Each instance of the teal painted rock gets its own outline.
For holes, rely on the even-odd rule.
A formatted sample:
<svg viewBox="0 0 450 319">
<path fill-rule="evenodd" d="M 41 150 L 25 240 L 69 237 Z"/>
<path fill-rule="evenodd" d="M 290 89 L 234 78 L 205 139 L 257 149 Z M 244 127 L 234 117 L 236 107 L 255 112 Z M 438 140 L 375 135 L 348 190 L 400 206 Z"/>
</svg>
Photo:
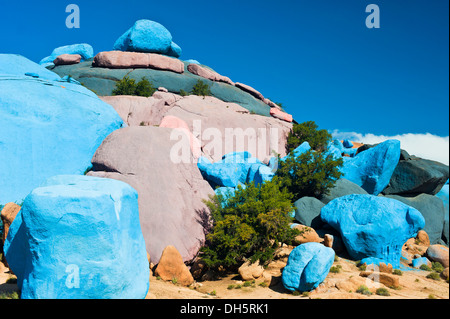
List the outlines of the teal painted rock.
<svg viewBox="0 0 450 319">
<path fill-rule="evenodd" d="M 361 260 L 367 257 L 372 257 L 384 260 L 388 263 L 392 264 L 394 268 L 398 268 L 403 244 L 409 239 L 415 237 L 418 231 L 424 228 L 425 224 L 425 220 L 421 213 L 416 209 L 394 199 L 369 195 L 354 195 L 356 194 L 336 198 L 321 209 L 321 217 L 324 222 L 328 224 L 339 232 L 350 256 L 355 260 Z"/>
<path fill-rule="evenodd" d="M 92 156 L 105 138 L 113 131 L 122 127 L 123 121 L 112 107 L 102 101 L 93 93 L 82 86 L 61 80 L 58 75 L 22 57 L 15 55 L 0 55 L 0 154 L 2 154 L 0 162 L 0 203 L 20 202 L 35 188 L 51 176 L 63 174 L 83 174 L 91 165 Z M 39 74 L 38 78 L 22 75 L 27 70 Z"/>
<path fill-rule="evenodd" d="M 100 299 L 125 298 L 144 299 L 149 289 L 149 267 L 143 234 L 140 226 L 137 196 L 136 191 L 126 183 L 109 179 L 84 176 L 62 175 L 51 178 L 30 193 L 25 200 L 21 209 L 11 226 L 4 247 L 5 255 L 10 267 L 17 276 L 22 299 Z"/>
<path fill-rule="evenodd" d="M 160 23 L 149 20 L 142 19 L 135 22 L 136 23 L 120 37 L 116 41 L 114 45 L 114 50 L 154 53 L 159 53 L 163 54 L 168 53 L 172 46 L 172 34 L 162 25 Z"/>
<path fill-rule="evenodd" d="M 344 175 L 344 178 L 360 186 L 370 194 L 377 195 L 383 191 L 388 185 L 394 171 L 395 170 L 400 158 L 400 141 L 396 140 L 388 140 L 370 149 L 360 153 L 353 158 L 347 158 L 341 170 Z"/>
<path fill-rule="evenodd" d="M 449 185 L 447 181 L 447 184 L 442 187 L 442 189 L 435 195 L 443 201 L 445 213 L 444 223 L 442 237 L 442 239 L 448 246 L 449 242 Z"/>
<path fill-rule="evenodd" d="M 270 106 L 246 92 L 234 86 L 221 82 L 212 81 L 190 73 L 187 69 L 188 62 L 184 62 L 185 66 L 184 73 L 180 74 L 168 71 L 149 69 L 113 69 L 93 67 L 91 60 L 77 64 L 49 67 L 50 70 L 56 73 L 61 77 L 69 75 L 100 96 L 110 96 L 115 88 L 117 81 L 120 81 L 126 75 L 133 79 L 138 81 L 145 77 L 152 83 L 154 87 L 164 87 L 170 92 L 179 94 L 182 89 L 186 92 L 191 92 L 199 79 L 210 86 L 211 95 L 225 102 L 234 103 L 238 104 L 249 111 L 259 115 L 270 117 Z"/>
<path fill-rule="evenodd" d="M 284 267 L 282 274 L 282 282 L 285 288 L 291 291 L 298 291 L 303 292 L 312 290 L 319 286 L 325 279 L 334 261 L 335 254 L 334 250 L 318 243 L 310 242 L 298 246 L 290 253 L 286 267 Z"/>
</svg>

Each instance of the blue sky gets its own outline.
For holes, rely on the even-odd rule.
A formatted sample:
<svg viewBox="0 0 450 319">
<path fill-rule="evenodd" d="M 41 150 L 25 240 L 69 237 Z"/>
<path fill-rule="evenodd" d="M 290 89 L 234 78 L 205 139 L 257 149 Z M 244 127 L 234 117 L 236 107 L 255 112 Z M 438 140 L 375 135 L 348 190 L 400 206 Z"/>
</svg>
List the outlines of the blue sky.
<svg viewBox="0 0 450 319">
<path fill-rule="evenodd" d="M 159 22 L 169 29 L 175 42 L 183 48 L 182 59 L 196 59 L 235 81 L 249 84 L 274 101 L 282 103 L 298 122 L 313 120 L 323 129 L 391 136 L 408 133 L 421 134 L 429 133 L 440 136 L 449 136 L 449 42 L 448 1 L 442 0 L 279 0 L 275 1 L 261 0 L 200 0 L 182 1 L 124 0 L 14 1 L 0 0 L 0 53 L 18 53 L 36 61 L 50 54 L 55 47 L 82 42 L 91 44 L 96 52 L 111 50 L 116 39 L 137 20 L 144 18 Z M 67 4 L 73 4 L 80 6 L 81 16 L 81 29 L 68 29 L 65 25 Z M 379 5 L 381 28 L 369 30 L 365 24 L 367 5 L 373 3 Z"/>
</svg>

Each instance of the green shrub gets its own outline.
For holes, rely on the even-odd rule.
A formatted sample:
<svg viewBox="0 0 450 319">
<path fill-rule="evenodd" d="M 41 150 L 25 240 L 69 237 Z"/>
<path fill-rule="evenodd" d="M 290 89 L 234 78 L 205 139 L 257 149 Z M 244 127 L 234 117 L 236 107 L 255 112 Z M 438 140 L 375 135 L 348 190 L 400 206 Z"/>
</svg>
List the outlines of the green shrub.
<svg viewBox="0 0 450 319">
<path fill-rule="evenodd" d="M 126 75 L 124 78 L 116 83 L 116 88 L 112 91 L 112 95 L 128 95 L 150 97 L 156 90 L 150 81 L 149 82 L 145 76 L 140 81 L 136 83 L 135 79 L 131 79 Z"/>
<path fill-rule="evenodd" d="M 0 293 L 0 300 L 5 299 L 19 299 L 19 294 L 15 291 L 13 292 L 4 292 Z"/>
<path fill-rule="evenodd" d="M 279 166 L 276 175 L 280 178 L 282 185 L 288 192 L 292 193 L 295 200 L 305 196 L 320 198 L 322 195 L 327 194 L 330 189 L 334 186 L 336 182 L 342 175 L 339 169 L 343 164 L 343 159 L 334 159 L 333 155 L 325 155 L 325 153 L 317 152 L 311 150 L 297 156 L 290 155 L 283 161 L 279 160 Z"/>
<path fill-rule="evenodd" d="M 185 97 L 183 96 L 188 96 L 189 94 L 189 93 L 182 89 L 180 89 L 179 94 L 179 95 Z"/>
<path fill-rule="evenodd" d="M 342 266 L 340 265 L 336 265 L 338 266 L 333 266 L 330 268 L 330 272 L 333 273 L 340 273 L 342 268 Z"/>
<path fill-rule="evenodd" d="M 402 276 L 403 273 L 402 272 L 400 269 L 394 269 L 393 272 L 394 275 Z"/>
<path fill-rule="evenodd" d="M 193 95 L 202 96 L 210 96 L 211 94 L 210 88 L 208 84 L 201 80 L 198 80 L 196 84 L 194 86 L 191 92 Z"/>
<path fill-rule="evenodd" d="M 202 249 L 203 254 L 202 258 L 208 267 L 214 268 L 219 266 L 228 267 L 239 266 L 246 258 L 253 262 L 258 260 L 263 264 L 271 260 L 280 242 L 289 244 L 293 242 L 298 230 L 292 229 L 289 225 L 291 221 L 290 213 L 292 212 L 291 194 L 284 190 L 280 190 L 280 183 L 275 177 L 273 180 L 265 183 L 258 187 L 251 183 L 244 187 L 238 186 L 234 196 L 226 199 L 221 196 L 214 196 L 206 203 L 211 213 L 212 229 L 210 233 L 206 235 L 206 244 Z"/>
<path fill-rule="evenodd" d="M 136 85 L 135 91 L 135 95 L 139 96 L 148 97 L 152 96 L 153 94 L 156 90 L 150 81 L 148 81 L 146 77 L 143 77 Z"/>
<path fill-rule="evenodd" d="M 440 281 L 440 275 L 437 273 L 435 272 L 433 272 L 429 274 L 425 277 L 427 278 L 438 281 L 439 279 Z"/>
<path fill-rule="evenodd" d="M 420 269 L 426 271 L 430 271 L 432 270 L 428 265 L 424 264 L 423 263 L 420 267 Z"/>
<path fill-rule="evenodd" d="M 313 121 L 308 121 L 303 123 L 298 124 L 294 124 L 292 129 L 288 136 L 287 141 L 286 148 L 286 152 L 289 153 L 300 145 L 307 140 L 313 150 L 319 151 L 323 151 L 327 149 L 329 143 L 332 139 L 332 135 L 328 131 L 323 129 L 319 131 L 317 124 Z"/>
<path fill-rule="evenodd" d="M 445 270 L 444 269 L 444 268 L 442 264 L 438 262 L 432 262 L 432 270 L 436 271 L 436 272 L 440 273 Z"/>
<path fill-rule="evenodd" d="M 368 288 L 367 286 L 363 285 L 362 285 L 355 291 L 358 293 L 366 295 L 372 295 L 372 294 Z"/>
<path fill-rule="evenodd" d="M 382 296 L 390 296 L 390 291 L 389 293 L 388 289 L 384 288 L 379 288 L 376 290 L 376 294 Z"/>
</svg>

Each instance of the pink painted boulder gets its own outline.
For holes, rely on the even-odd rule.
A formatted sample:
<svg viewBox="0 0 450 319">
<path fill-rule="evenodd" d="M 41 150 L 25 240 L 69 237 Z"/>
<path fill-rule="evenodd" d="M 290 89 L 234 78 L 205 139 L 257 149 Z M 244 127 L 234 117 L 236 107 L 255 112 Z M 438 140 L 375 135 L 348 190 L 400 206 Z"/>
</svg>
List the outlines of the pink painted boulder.
<svg viewBox="0 0 450 319">
<path fill-rule="evenodd" d="M 56 66 L 61 65 L 69 65 L 76 64 L 80 63 L 82 57 L 78 54 L 63 54 L 56 57 L 56 58 L 53 62 Z"/>
<path fill-rule="evenodd" d="M 285 121 L 290 123 L 293 122 L 293 118 L 291 114 L 286 113 L 276 108 L 271 108 L 270 111 L 271 116 L 278 119 Z"/>
<path fill-rule="evenodd" d="M 234 82 L 233 82 L 227 77 L 221 75 L 216 72 L 196 64 L 189 64 L 187 68 L 189 72 L 202 77 L 208 79 L 212 81 L 215 81 L 227 83 L 234 86 Z"/>
<path fill-rule="evenodd" d="M 213 189 L 203 178 L 192 155 L 187 163 L 177 161 L 173 153 L 179 146 L 190 151 L 189 143 L 184 139 L 174 139 L 172 134 L 175 129 L 150 126 L 145 127 L 140 126 L 123 128 L 115 131 L 104 140 L 92 159 L 93 170 L 87 175 L 115 179 L 125 182 L 134 188 L 138 193 L 139 215 L 142 230 L 146 244 L 146 248 L 152 262 L 157 265 L 164 249 L 172 244 L 180 253 L 184 262 L 191 261 L 197 254 L 205 239 L 205 223 L 209 214 L 206 205 L 201 201 L 214 193 Z"/>
<path fill-rule="evenodd" d="M 184 64 L 178 59 L 159 54 L 151 53 L 130 52 L 114 51 L 105 51 L 97 54 L 94 58 L 93 66 L 107 68 L 148 68 L 169 71 L 177 73 L 184 73 Z"/>
</svg>

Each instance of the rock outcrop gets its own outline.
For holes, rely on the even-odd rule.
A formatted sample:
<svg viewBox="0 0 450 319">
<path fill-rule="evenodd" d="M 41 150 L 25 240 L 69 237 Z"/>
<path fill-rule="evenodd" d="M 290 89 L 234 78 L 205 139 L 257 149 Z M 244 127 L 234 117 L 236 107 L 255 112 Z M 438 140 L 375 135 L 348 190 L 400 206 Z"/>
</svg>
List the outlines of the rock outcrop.
<svg viewBox="0 0 450 319">
<path fill-rule="evenodd" d="M 45 66 L 53 65 L 55 60 L 60 56 L 65 54 L 74 55 L 81 55 L 81 61 L 90 60 L 94 55 L 94 51 L 91 45 L 84 43 L 80 43 L 82 44 L 77 44 L 69 45 L 58 47 L 54 49 L 50 56 L 42 59 L 38 64 Z"/>
</svg>

